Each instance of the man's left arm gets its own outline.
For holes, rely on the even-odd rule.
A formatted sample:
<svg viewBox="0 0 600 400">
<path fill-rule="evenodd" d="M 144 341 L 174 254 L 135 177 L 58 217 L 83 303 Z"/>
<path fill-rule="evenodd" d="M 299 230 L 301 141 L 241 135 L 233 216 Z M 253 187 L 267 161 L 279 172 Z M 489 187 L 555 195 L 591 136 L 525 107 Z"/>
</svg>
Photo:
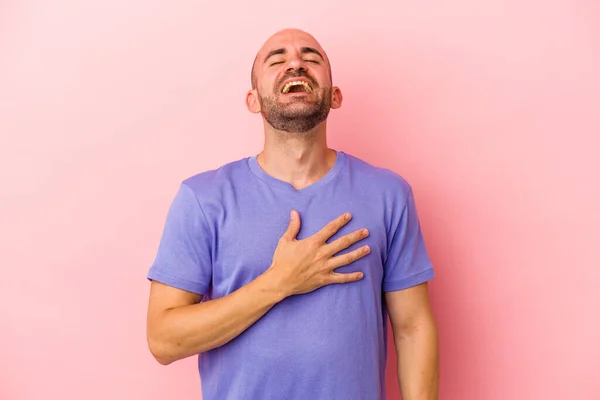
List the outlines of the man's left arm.
<svg viewBox="0 0 600 400">
<path fill-rule="evenodd" d="M 427 282 L 406 289 L 386 292 L 384 296 L 392 327 L 395 347 L 398 358 L 398 379 L 403 400 L 438 400 L 439 359 L 438 350 L 438 330 L 430 306 Z"/>
</svg>

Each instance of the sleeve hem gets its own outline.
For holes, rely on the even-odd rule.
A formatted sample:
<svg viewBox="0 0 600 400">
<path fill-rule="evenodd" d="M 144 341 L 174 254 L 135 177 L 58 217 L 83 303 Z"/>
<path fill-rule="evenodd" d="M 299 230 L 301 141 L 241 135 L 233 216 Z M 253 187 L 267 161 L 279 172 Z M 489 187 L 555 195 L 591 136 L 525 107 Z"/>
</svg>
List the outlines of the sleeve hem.
<svg viewBox="0 0 600 400">
<path fill-rule="evenodd" d="M 164 274 L 156 269 L 152 268 L 149 272 L 147 276 L 147 280 L 154 280 L 176 288 L 202 295 L 208 290 L 208 285 L 202 283 L 190 281 L 189 280 Z"/>
<path fill-rule="evenodd" d="M 385 282 L 383 284 L 383 291 L 387 292 L 405 289 L 425 282 L 434 278 L 435 274 L 433 268 L 430 268 L 426 270 L 410 277 L 405 279 L 395 281 Z"/>
</svg>

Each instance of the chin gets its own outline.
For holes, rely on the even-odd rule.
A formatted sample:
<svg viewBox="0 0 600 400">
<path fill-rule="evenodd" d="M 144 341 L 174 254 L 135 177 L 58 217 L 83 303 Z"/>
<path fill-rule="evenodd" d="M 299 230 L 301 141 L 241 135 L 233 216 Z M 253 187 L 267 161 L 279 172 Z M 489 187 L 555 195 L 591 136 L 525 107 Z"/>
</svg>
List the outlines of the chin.
<svg viewBox="0 0 600 400">
<path fill-rule="evenodd" d="M 314 101 L 309 100 L 301 97 L 297 97 L 284 101 L 278 103 L 283 108 L 308 109 L 318 108 L 318 104 Z"/>
<path fill-rule="evenodd" d="M 289 108 L 285 110 L 282 114 L 285 118 L 291 119 L 302 118 L 306 118 L 310 117 L 316 113 L 318 112 L 318 110 L 314 108 L 303 107 L 301 108 L 297 108 L 293 107 L 295 108 Z"/>
</svg>

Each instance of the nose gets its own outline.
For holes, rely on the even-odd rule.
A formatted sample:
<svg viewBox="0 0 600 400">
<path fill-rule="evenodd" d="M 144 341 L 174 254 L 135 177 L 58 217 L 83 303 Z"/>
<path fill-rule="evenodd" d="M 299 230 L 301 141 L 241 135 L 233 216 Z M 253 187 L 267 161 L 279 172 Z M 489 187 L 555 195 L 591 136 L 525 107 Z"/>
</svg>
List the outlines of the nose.
<svg viewBox="0 0 600 400">
<path fill-rule="evenodd" d="M 286 72 L 289 72 L 294 70 L 306 72 L 306 67 L 303 60 L 302 59 L 298 54 L 295 54 L 289 58 L 287 67 Z"/>
</svg>

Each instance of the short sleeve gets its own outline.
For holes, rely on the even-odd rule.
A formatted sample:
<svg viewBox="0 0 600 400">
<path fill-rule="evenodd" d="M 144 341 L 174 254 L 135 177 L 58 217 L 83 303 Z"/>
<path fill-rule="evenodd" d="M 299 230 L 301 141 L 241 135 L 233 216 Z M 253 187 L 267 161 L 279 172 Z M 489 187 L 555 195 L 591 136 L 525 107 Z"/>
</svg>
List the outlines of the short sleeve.
<svg viewBox="0 0 600 400">
<path fill-rule="evenodd" d="M 147 277 L 150 280 L 155 280 L 180 289 L 199 294 L 204 294 L 210 285 L 212 274 L 211 252 L 212 234 L 206 218 L 194 193 L 190 187 L 182 183 L 171 204 L 163 230 L 155 259 L 149 270 Z"/>
<path fill-rule="evenodd" d="M 426 249 L 419 222 L 413 193 L 409 186 L 408 195 L 404 204 L 398 202 L 393 206 L 399 208 L 392 213 L 392 224 L 389 231 L 388 242 L 388 252 L 384 267 L 383 292 L 399 290 L 414 286 L 434 278 L 434 270 Z"/>
</svg>

